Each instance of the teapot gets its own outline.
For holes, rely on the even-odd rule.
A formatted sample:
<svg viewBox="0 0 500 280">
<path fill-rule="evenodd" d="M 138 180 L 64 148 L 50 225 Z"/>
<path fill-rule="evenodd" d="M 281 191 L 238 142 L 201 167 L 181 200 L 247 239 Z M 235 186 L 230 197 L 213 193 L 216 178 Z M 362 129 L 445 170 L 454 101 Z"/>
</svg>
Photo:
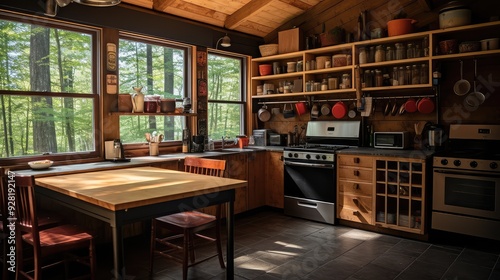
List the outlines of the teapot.
<svg viewBox="0 0 500 280">
<path fill-rule="evenodd" d="M 133 93 L 131 97 L 132 101 L 133 109 L 132 113 L 142 113 L 144 110 L 144 94 L 141 92 L 142 88 L 143 87 L 133 87 L 133 91 L 134 89 L 135 93 Z"/>
</svg>

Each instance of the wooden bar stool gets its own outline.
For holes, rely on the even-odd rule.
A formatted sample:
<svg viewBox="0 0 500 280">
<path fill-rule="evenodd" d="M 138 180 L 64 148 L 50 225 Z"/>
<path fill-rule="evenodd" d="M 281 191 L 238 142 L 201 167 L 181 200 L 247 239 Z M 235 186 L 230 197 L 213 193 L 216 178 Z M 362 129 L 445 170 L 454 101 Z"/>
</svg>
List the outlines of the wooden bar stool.
<svg viewBox="0 0 500 280">
<path fill-rule="evenodd" d="M 90 267 L 90 278 L 95 279 L 96 264 L 95 257 L 95 250 L 93 238 L 91 234 L 77 226 L 68 224 L 55 226 L 45 229 L 39 229 L 37 211 L 34 188 L 35 184 L 33 176 L 24 176 L 16 175 L 15 178 L 17 225 L 17 231 L 16 235 L 17 239 L 17 254 L 18 264 L 16 278 L 23 277 L 30 279 L 42 280 L 42 269 L 63 263 L 66 264 L 70 261 L 74 261 L 82 263 Z M 23 246 L 27 244 L 33 248 L 33 270 L 24 270 L 24 261 L 28 259 L 23 257 Z M 82 248 L 88 248 L 88 256 L 82 257 L 62 253 L 69 253 Z M 65 256 L 62 259 L 46 264 L 47 258 L 61 254 Z"/>
<path fill-rule="evenodd" d="M 195 211 L 188 211 L 165 216 L 153 219 L 152 224 L 152 230 L 150 258 L 150 277 L 153 273 L 153 263 L 155 254 L 180 262 L 183 266 L 183 279 L 187 279 L 187 275 L 188 267 L 193 266 L 216 256 L 218 257 L 221 268 L 225 268 L 222 252 L 220 232 L 220 227 L 221 205 L 217 205 L 215 216 Z M 190 157 L 185 157 L 185 171 L 187 172 L 219 177 L 223 177 L 225 169 L 226 161 L 202 158 Z M 194 251 L 194 240 L 195 236 L 216 243 L 217 254 L 196 261 Z M 168 230 L 175 235 L 162 238 L 158 237 L 156 232 L 158 228 L 163 228 Z M 201 233 L 203 231 L 215 227 L 215 238 Z M 183 238 L 182 246 L 174 244 L 171 240 Z M 182 252 L 182 258 L 175 256 L 174 252 Z"/>
</svg>

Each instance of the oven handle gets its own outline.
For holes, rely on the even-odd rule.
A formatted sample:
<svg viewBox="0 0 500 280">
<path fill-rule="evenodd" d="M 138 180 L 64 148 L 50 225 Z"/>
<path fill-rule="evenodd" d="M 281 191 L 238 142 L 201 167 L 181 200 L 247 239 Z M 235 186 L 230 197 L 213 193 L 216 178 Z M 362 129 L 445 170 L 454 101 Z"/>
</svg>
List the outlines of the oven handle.
<svg viewBox="0 0 500 280">
<path fill-rule="evenodd" d="M 439 173 L 446 174 L 461 175 L 465 175 L 479 177 L 498 178 L 500 178 L 500 175 L 495 174 L 481 173 L 466 171 L 454 171 L 442 169 L 434 169 L 434 172 Z"/>
<path fill-rule="evenodd" d="M 285 161 L 284 164 L 285 165 L 293 166 L 308 167 L 325 168 L 332 169 L 336 166 L 333 164 L 321 164 L 309 163 L 295 162 Z"/>
</svg>

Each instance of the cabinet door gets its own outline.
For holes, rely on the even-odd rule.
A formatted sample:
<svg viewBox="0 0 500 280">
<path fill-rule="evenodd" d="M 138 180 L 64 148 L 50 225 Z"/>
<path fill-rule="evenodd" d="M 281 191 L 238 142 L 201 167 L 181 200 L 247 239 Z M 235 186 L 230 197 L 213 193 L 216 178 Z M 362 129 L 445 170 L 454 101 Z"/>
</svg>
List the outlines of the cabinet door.
<svg viewBox="0 0 500 280">
<path fill-rule="evenodd" d="M 266 152 L 261 151 L 259 152 L 253 152 L 248 154 L 248 209 L 254 209 L 266 205 L 265 196 L 265 170 L 265 166 Z"/>
<path fill-rule="evenodd" d="M 268 160 L 267 160 L 265 176 L 266 184 L 265 197 L 266 205 L 282 209 L 284 206 L 284 168 L 282 159 L 283 153 L 281 152 L 267 152 Z"/>
<path fill-rule="evenodd" d="M 245 153 L 240 153 L 236 154 L 222 156 L 222 159 L 226 159 L 226 169 L 225 176 L 229 178 L 244 180 L 248 180 L 248 172 L 247 165 L 248 167 L 247 154 Z M 246 211 L 248 207 L 248 203 L 247 198 L 248 187 L 243 187 L 235 190 L 235 201 L 234 210 L 235 214 L 240 213 Z"/>
</svg>

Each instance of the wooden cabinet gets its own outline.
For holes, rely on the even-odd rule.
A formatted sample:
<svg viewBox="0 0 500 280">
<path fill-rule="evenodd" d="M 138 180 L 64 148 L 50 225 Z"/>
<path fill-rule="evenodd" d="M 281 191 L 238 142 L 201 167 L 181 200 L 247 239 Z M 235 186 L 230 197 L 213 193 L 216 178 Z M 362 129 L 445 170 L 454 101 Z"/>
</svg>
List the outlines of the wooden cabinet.
<svg viewBox="0 0 500 280">
<path fill-rule="evenodd" d="M 265 204 L 269 206 L 284 209 L 284 168 L 282 158 L 283 152 L 266 151 L 267 160 L 265 166 L 264 179 L 265 177 Z"/>
<path fill-rule="evenodd" d="M 265 196 L 265 190 L 266 192 L 265 183 L 265 161 L 267 152 L 261 151 L 254 152 L 248 153 L 248 210 L 254 209 L 266 205 Z"/>
<path fill-rule="evenodd" d="M 174 160 L 170 161 L 151 164 L 152 167 L 157 167 L 165 169 L 174 170 L 184 170 L 183 161 L 181 162 L 178 160 Z M 182 167 L 181 165 L 182 162 Z"/>
<path fill-rule="evenodd" d="M 246 153 L 236 153 L 238 154 L 225 155 L 220 158 L 226 160 L 226 169 L 225 176 L 229 178 L 244 180 L 248 180 L 247 155 Z M 248 186 L 243 188 L 239 188 L 235 190 L 235 196 L 234 213 L 236 214 L 241 213 L 247 211 L 248 205 Z"/>
<path fill-rule="evenodd" d="M 376 158 L 376 173 L 375 178 L 376 182 L 375 193 L 375 224 L 378 226 L 400 230 L 420 234 L 425 234 L 425 218 L 426 213 L 425 208 L 426 182 L 426 160 L 401 158 Z"/>
<path fill-rule="evenodd" d="M 337 174 L 338 178 L 337 183 L 338 187 L 337 206 L 337 217 L 341 219 L 372 225 L 373 223 L 373 157 L 369 156 L 347 155 L 338 155 L 337 160 Z"/>
</svg>

